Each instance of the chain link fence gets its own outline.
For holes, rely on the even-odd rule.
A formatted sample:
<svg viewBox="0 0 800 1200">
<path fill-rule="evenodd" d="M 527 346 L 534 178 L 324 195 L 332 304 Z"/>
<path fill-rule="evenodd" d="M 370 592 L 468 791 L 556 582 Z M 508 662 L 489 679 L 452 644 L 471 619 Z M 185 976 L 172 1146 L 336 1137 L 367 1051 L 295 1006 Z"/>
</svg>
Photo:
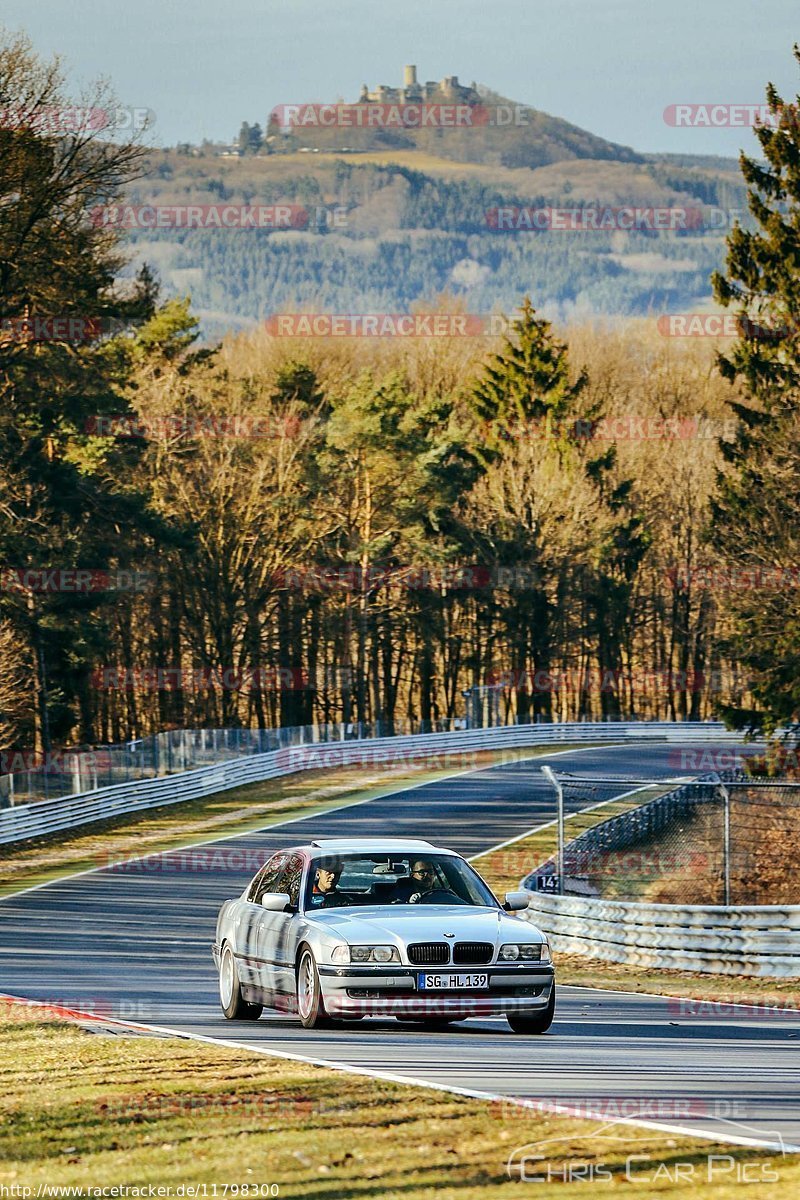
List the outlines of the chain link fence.
<svg viewBox="0 0 800 1200">
<path fill-rule="evenodd" d="M 723 773 L 675 786 L 677 781 L 588 780 L 547 772 L 559 796 L 561 834 L 558 853 L 530 873 L 524 885 L 538 892 L 663 904 L 752 905 L 800 903 L 800 781 L 748 778 L 742 770 Z M 632 784 L 629 792 L 621 797 L 625 782 Z"/>
<path fill-rule="evenodd" d="M 356 723 L 262 729 L 235 728 L 225 729 L 175 730 L 89 750 L 57 752 L 41 758 L 11 751 L 4 755 L 7 765 L 25 767 L 0 775 L 0 808 L 77 794 L 119 784 L 170 775 L 246 756 L 297 746 L 382 736 L 381 724 Z"/>
<path fill-rule="evenodd" d="M 421 721 L 404 720 L 338 723 L 259 729 L 242 728 L 174 730 L 92 749 L 60 751 L 44 756 L 15 750 L 0 753 L 0 808 L 74 795 L 113 785 L 150 779 L 194 769 L 245 756 L 300 746 L 423 734 L 458 732 L 504 724 L 497 709 L 487 710 L 484 694 L 495 689 L 477 688 L 478 700 L 469 704 L 467 716 Z M 626 724 L 619 718 L 607 718 L 602 721 L 573 724 Z M 552 723 L 532 714 L 527 724 L 547 725 Z M 703 723 L 686 723 L 701 735 Z"/>
</svg>

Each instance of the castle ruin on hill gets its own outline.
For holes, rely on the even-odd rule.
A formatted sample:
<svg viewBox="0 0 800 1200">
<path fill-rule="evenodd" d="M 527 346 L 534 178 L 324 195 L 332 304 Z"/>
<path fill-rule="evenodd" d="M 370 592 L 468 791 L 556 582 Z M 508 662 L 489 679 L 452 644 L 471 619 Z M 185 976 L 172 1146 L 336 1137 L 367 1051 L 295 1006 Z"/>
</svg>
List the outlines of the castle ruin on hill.
<svg viewBox="0 0 800 1200">
<path fill-rule="evenodd" d="M 403 75 L 403 86 L 399 88 L 381 85 L 370 91 L 365 83 L 362 87 L 359 103 L 373 103 L 396 104 L 430 102 L 445 103 L 478 104 L 481 100 L 475 81 L 468 87 L 460 84 L 457 76 L 449 76 L 439 81 L 430 81 L 420 84 L 417 79 L 417 69 L 415 65 L 405 65 Z"/>
</svg>

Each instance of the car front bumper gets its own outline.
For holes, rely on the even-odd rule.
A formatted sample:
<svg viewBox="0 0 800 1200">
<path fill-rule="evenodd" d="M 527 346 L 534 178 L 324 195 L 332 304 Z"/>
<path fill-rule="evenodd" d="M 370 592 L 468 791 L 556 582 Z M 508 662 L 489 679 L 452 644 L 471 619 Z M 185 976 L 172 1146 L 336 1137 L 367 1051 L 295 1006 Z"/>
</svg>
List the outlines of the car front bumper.
<svg viewBox="0 0 800 1200">
<path fill-rule="evenodd" d="M 510 1012 L 537 1011 L 547 1007 L 554 982 L 554 967 L 530 963 L 510 966 L 450 967 L 446 973 L 488 974 L 488 987 L 479 989 L 471 988 L 421 991 L 418 986 L 418 975 L 434 973 L 431 969 L 407 967 L 388 968 L 320 965 L 318 969 L 322 994 L 326 1010 L 331 1016 L 388 1015 L 398 1016 L 460 1017 L 498 1015 Z"/>
</svg>

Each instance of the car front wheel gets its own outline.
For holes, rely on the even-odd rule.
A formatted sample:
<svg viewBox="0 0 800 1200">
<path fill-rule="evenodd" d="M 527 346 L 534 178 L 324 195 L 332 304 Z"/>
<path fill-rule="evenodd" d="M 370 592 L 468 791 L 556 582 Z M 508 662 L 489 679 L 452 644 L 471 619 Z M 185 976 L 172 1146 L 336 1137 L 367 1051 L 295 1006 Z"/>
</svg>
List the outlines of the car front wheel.
<svg viewBox="0 0 800 1200">
<path fill-rule="evenodd" d="M 243 998 L 234 956 L 230 945 L 225 945 L 220 960 L 219 979 L 220 1002 L 225 1017 L 230 1020 L 258 1020 L 263 1010 L 263 1005 L 250 1003 Z"/>
<path fill-rule="evenodd" d="M 546 1032 L 553 1022 L 555 1009 L 555 983 L 553 983 L 548 1003 L 545 1009 L 538 1012 L 511 1012 L 506 1014 L 508 1024 L 513 1032 L 523 1034 L 541 1034 Z"/>
<path fill-rule="evenodd" d="M 304 1028 L 314 1028 L 325 1027 L 331 1023 L 325 1009 L 320 985 L 318 969 L 311 950 L 307 947 L 302 952 L 297 971 L 297 1010 Z"/>
</svg>

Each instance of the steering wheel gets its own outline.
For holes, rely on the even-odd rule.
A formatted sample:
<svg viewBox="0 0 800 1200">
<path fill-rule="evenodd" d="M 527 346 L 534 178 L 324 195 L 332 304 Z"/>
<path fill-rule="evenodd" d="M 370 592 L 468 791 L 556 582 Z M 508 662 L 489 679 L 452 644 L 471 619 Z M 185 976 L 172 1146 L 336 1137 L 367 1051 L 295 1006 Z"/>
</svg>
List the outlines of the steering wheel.
<svg viewBox="0 0 800 1200">
<path fill-rule="evenodd" d="M 418 900 L 409 900 L 409 903 L 456 904 L 465 905 L 467 902 L 448 889 L 442 888 L 437 888 L 420 896 Z"/>
</svg>

